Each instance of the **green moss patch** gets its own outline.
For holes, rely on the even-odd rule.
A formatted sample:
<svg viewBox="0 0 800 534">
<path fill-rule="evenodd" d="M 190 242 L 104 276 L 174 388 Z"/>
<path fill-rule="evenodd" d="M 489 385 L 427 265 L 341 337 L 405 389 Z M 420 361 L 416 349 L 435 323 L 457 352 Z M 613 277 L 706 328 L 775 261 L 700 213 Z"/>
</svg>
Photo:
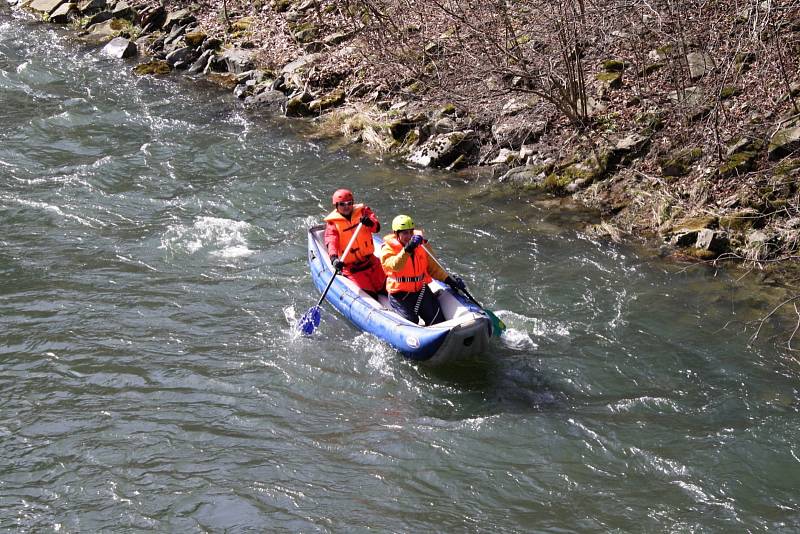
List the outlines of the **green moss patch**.
<svg viewBox="0 0 800 534">
<path fill-rule="evenodd" d="M 163 75 L 168 73 L 172 70 L 168 62 L 161 60 L 140 64 L 133 68 L 134 74 L 138 76 L 153 75 Z"/>
<path fill-rule="evenodd" d="M 681 150 L 673 153 L 659 161 L 663 176 L 668 177 L 672 177 L 683 176 L 689 173 L 691 165 L 702 157 L 703 153 L 702 148 L 697 147 Z"/>
<path fill-rule="evenodd" d="M 723 178 L 744 174 L 750 171 L 754 168 L 758 153 L 754 151 L 742 151 L 734 154 L 722 165 L 718 168 L 718 175 Z"/>
</svg>

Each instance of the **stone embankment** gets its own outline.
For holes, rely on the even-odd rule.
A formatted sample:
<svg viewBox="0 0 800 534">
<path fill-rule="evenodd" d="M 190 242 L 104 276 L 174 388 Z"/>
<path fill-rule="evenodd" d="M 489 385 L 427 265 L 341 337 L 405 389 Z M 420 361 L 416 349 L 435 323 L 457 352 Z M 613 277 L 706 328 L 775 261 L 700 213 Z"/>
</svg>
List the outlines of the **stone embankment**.
<svg viewBox="0 0 800 534">
<path fill-rule="evenodd" d="M 719 68 L 713 56 L 696 50 L 677 57 L 671 48 L 653 48 L 645 59 L 647 65 L 634 75 L 628 62 L 612 58 L 601 62 L 590 83 L 594 96 L 583 102 L 595 125 L 608 122 L 606 130 L 576 132 L 543 111 L 542 102 L 519 93 L 506 98 L 490 121 L 475 119 L 477 112 L 444 102 L 414 98 L 418 82 L 407 83 L 400 91 L 389 89 L 379 80 L 369 80 L 351 59 L 357 55 L 352 32 L 323 30 L 312 23 L 320 5 L 313 1 L 278 0 L 260 8 L 271 20 L 213 11 L 210 6 L 172 9 L 150 2 L 130 3 L 126 0 L 9 0 L 10 4 L 38 15 L 47 22 L 72 25 L 82 41 L 97 45 L 103 54 L 118 59 L 136 58 L 136 75 L 162 75 L 175 71 L 207 78 L 226 87 L 251 108 L 288 116 L 315 118 L 321 129 L 422 167 L 488 169 L 500 187 L 575 198 L 602 211 L 604 220 L 589 230 L 615 239 L 622 235 L 654 235 L 684 251 L 687 256 L 710 261 L 721 257 L 763 263 L 796 257 L 800 232 L 799 159 L 794 154 L 800 147 L 800 113 L 787 103 L 780 114 L 759 117 L 761 127 L 743 124 L 741 130 L 716 141 L 718 150 L 664 141 L 665 114 L 656 102 L 620 128 L 614 124 L 615 114 L 606 112 L 607 103 L 615 98 L 629 108 L 644 107 L 640 97 L 614 97 L 622 92 L 627 77 L 645 77 L 678 60 L 686 68 L 689 85 L 664 96 L 664 102 L 680 101 L 689 128 L 725 107 L 741 90 L 727 85 L 712 99 L 699 81 Z M 264 44 L 256 42 L 265 25 L 281 26 L 292 42 L 265 62 Z M 731 68 L 744 73 L 755 60 L 753 53 L 740 53 Z M 800 83 L 786 86 L 786 103 L 800 94 Z M 731 104 L 730 113 L 748 105 Z M 582 138 L 582 143 L 565 143 L 566 139 Z"/>
</svg>

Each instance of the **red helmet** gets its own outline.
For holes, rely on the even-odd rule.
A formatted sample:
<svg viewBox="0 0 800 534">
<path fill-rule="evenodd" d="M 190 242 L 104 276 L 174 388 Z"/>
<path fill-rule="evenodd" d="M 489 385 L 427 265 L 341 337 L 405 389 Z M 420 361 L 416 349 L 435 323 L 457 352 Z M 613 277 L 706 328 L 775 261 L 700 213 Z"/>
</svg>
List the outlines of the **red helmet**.
<svg viewBox="0 0 800 534">
<path fill-rule="evenodd" d="M 333 193 L 332 200 L 333 204 L 336 205 L 341 202 L 351 201 L 351 203 L 354 199 L 353 195 L 351 191 L 347 189 L 339 189 Z"/>
</svg>

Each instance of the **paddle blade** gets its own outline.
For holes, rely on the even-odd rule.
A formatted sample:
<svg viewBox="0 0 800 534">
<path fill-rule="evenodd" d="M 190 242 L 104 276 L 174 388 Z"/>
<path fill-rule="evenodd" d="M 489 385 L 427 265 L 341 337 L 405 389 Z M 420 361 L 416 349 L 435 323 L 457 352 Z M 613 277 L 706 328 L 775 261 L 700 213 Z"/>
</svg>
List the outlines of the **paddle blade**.
<svg viewBox="0 0 800 534">
<path fill-rule="evenodd" d="M 303 335 L 310 336 L 314 331 L 317 326 L 319 326 L 321 319 L 321 310 L 320 306 L 314 306 L 307 311 L 299 321 L 297 325 L 298 330 L 300 330 Z"/>
<path fill-rule="evenodd" d="M 502 332 L 507 328 L 504 322 L 491 311 L 486 309 L 484 309 L 492 324 L 492 335 L 496 337 L 501 336 Z"/>
</svg>

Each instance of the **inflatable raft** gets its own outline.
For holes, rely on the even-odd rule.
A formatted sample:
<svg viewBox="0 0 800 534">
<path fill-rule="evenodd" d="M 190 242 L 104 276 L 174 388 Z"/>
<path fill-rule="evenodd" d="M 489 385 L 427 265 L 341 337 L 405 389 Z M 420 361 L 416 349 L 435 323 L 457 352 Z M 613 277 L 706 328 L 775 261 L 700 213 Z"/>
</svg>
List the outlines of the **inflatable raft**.
<svg viewBox="0 0 800 534">
<path fill-rule="evenodd" d="M 483 310 L 443 283 L 434 280 L 429 286 L 438 299 L 445 317 L 446 321 L 428 327 L 410 322 L 392 310 L 385 295 L 375 300 L 343 275 L 337 275 L 326 296 L 326 300 L 359 329 L 371 333 L 399 351 L 407 358 L 428 365 L 435 366 L 475 357 L 486 351 L 492 332 L 492 323 Z M 308 258 L 313 282 L 320 292 L 324 291 L 334 273 L 323 239 L 324 225 L 319 225 L 308 229 Z M 374 235 L 376 255 L 383 244 L 382 238 Z"/>
</svg>

